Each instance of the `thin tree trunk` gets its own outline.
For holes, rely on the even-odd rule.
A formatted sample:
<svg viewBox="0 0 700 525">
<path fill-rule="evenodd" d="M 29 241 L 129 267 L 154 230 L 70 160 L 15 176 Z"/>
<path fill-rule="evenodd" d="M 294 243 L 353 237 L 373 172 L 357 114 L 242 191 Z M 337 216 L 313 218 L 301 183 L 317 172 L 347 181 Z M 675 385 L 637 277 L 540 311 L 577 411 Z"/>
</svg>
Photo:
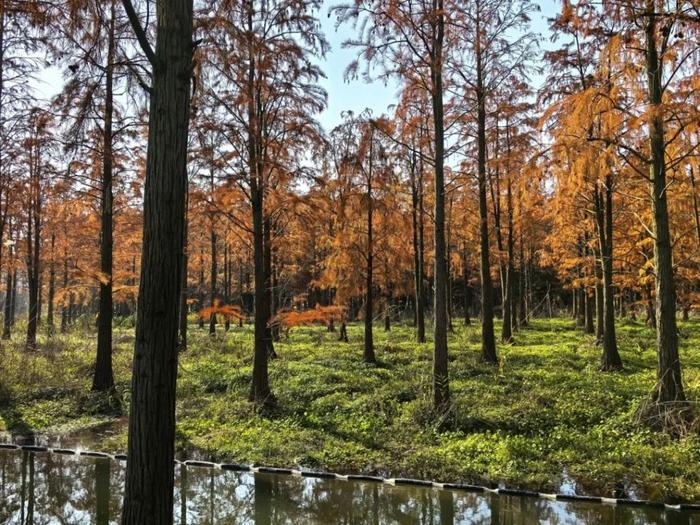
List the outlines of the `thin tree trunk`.
<svg viewBox="0 0 700 525">
<path fill-rule="evenodd" d="M 596 285 L 595 286 L 596 330 L 596 344 L 598 345 L 603 343 L 604 337 L 604 318 L 605 314 L 604 299 L 604 292 L 602 280 L 602 267 L 600 263 L 601 259 L 600 250 L 599 246 L 594 249 L 593 262 L 593 271 L 595 278 Z"/>
<path fill-rule="evenodd" d="M 112 0 L 109 25 L 107 63 L 105 70 L 105 100 L 104 117 L 101 200 L 100 261 L 101 281 L 100 279 L 97 348 L 96 359 L 92 387 L 92 391 L 106 391 L 113 388 L 114 380 L 112 363 L 113 275 L 113 159 L 113 82 L 114 72 L 116 0 Z"/>
<path fill-rule="evenodd" d="M 363 361 L 367 363 L 376 363 L 376 357 L 374 352 L 373 337 L 373 248 L 373 206 L 372 183 L 372 168 L 373 170 L 372 158 L 373 154 L 372 147 L 370 147 L 369 158 L 369 171 L 367 181 L 367 243 L 366 266 L 365 301 L 364 324 L 364 340 Z"/>
<path fill-rule="evenodd" d="M 189 246 L 188 239 L 189 221 L 188 212 L 189 194 L 187 190 L 185 200 L 185 212 L 183 233 L 182 267 L 180 301 L 179 306 L 179 341 L 178 345 L 180 351 L 186 351 L 188 342 L 188 306 L 187 302 L 188 290 L 188 278 Z"/>
<path fill-rule="evenodd" d="M 584 329 L 585 333 L 589 334 L 593 334 L 595 332 L 594 317 L 594 297 L 589 294 L 588 290 L 584 289 L 585 311 L 585 324 Z"/>
<path fill-rule="evenodd" d="M 41 211 L 41 148 L 38 137 L 40 131 L 36 130 L 37 136 L 30 155 L 30 202 L 28 207 L 27 246 L 28 315 L 26 345 L 26 350 L 36 350 L 36 343 L 37 331 L 40 287 L 39 289 L 40 263 Z"/>
<path fill-rule="evenodd" d="M 6 277 L 6 286 L 4 310 L 3 327 L 2 340 L 8 340 L 11 338 L 13 299 L 13 277 L 14 255 L 14 245 L 10 244 L 8 247 L 8 252 L 7 257 L 8 261 Z M 10 233 L 10 239 L 12 236 Z"/>
<path fill-rule="evenodd" d="M 418 343 L 425 343 L 425 317 L 424 302 L 423 269 L 422 238 L 423 234 L 422 227 L 422 172 L 416 173 L 417 163 L 414 155 L 411 164 L 412 200 L 412 212 L 414 264 L 414 305 L 416 328 L 416 339 Z"/>
<path fill-rule="evenodd" d="M 696 188 L 694 173 L 692 164 L 689 167 L 689 177 L 691 185 L 692 198 L 693 204 L 694 220 L 695 224 L 697 245 L 698 249 L 698 253 L 700 254 L 700 205 Z"/>
<path fill-rule="evenodd" d="M 272 229 L 270 217 L 266 217 L 264 223 L 264 260 L 265 282 L 265 305 L 266 327 L 267 353 L 270 359 L 277 357 L 274 347 L 274 337 L 272 328 L 269 322 L 272 317 L 274 296 L 272 266 Z"/>
<path fill-rule="evenodd" d="M 467 256 L 467 244 L 465 240 L 463 247 L 463 275 L 464 297 L 464 325 L 468 327 L 471 323 L 470 315 L 471 297 L 471 288 L 469 280 L 469 270 Z"/>
<path fill-rule="evenodd" d="M 224 278 L 223 297 L 223 301 L 225 305 L 229 305 L 230 299 L 231 271 L 231 264 L 229 258 L 229 247 L 228 242 L 225 242 L 224 247 Z M 230 329 L 230 317 L 226 315 L 224 324 L 224 328 L 227 333 Z"/>
<path fill-rule="evenodd" d="M 209 301 L 211 309 L 215 307 L 217 299 L 217 284 L 218 270 L 217 261 L 218 257 L 217 248 L 217 235 L 215 229 L 213 213 L 212 214 L 211 221 L 210 242 L 211 254 L 210 277 L 210 294 Z M 216 314 L 213 310 L 209 319 L 209 333 L 212 337 L 216 332 L 217 318 Z"/>
<path fill-rule="evenodd" d="M 55 282 L 56 277 L 55 260 L 55 256 L 54 252 L 55 248 L 55 233 L 52 233 L 51 238 L 51 257 L 49 265 L 49 282 L 47 304 L 48 302 L 47 313 L 47 329 L 48 337 L 53 337 L 55 330 L 54 314 Z"/>
<path fill-rule="evenodd" d="M 613 265 L 613 246 L 612 177 L 608 174 L 605 178 L 604 186 L 605 194 L 605 200 L 597 188 L 594 198 L 596 213 L 596 226 L 598 233 L 598 249 L 601 255 L 601 271 L 603 275 L 603 354 L 601 362 L 601 369 L 605 371 L 618 370 L 622 369 L 622 359 L 617 349 L 617 337 L 615 333 L 615 298 L 612 279 Z"/>
<path fill-rule="evenodd" d="M 490 270 L 489 241 L 488 234 L 488 216 L 486 186 L 486 120 L 485 97 L 483 82 L 483 68 L 481 56 L 480 37 L 476 39 L 477 58 L 477 85 L 476 89 L 477 95 L 477 121 L 478 131 L 477 135 L 478 151 L 478 181 L 480 232 L 480 272 L 482 288 L 481 304 L 482 322 L 482 358 L 486 363 L 496 364 L 498 360 L 496 352 L 493 318 L 493 288 Z M 479 17 L 477 13 L 477 34 L 479 31 Z"/>
<path fill-rule="evenodd" d="M 524 236 L 522 227 L 521 226 L 519 238 L 519 260 L 520 268 L 519 273 L 520 277 L 519 282 L 519 292 L 518 296 L 519 304 L 518 312 L 519 320 L 519 325 L 523 327 L 527 326 L 528 322 L 527 306 L 526 305 L 527 298 L 526 281 L 527 279 L 524 252 L 524 242 L 523 238 Z"/>
<path fill-rule="evenodd" d="M 507 212 L 507 261 L 505 266 L 504 287 L 503 321 L 501 338 L 504 343 L 510 343 L 513 339 L 513 317 L 514 303 L 513 299 L 514 293 L 514 285 L 513 281 L 514 269 L 513 259 L 514 257 L 513 214 L 512 187 L 510 169 L 509 164 L 507 164 L 506 198 Z M 507 151 L 508 160 L 511 153 L 510 148 L 509 127 L 506 128 Z"/>
<path fill-rule="evenodd" d="M 205 269 L 204 258 L 204 249 L 201 247 L 199 255 L 199 263 L 200 263 L 198 291 L 199 306 L 200 310 L 204 308 L 204 300 L 205 278 L 204 267 Z M 200 329 L 204 329 L 204 319 L 202 315 L 198 315 L 198 326 Z"/>
<path fill-rule="evenodd" d="M 61 327 L 60 331 L 64 335 L 67 331 L 70 319 L 69 313 L 68 298 L 63 297 L 62 301 L 61 312 Z M 69 264 L 66 251 L 64 248 L 63 282 L 63 289 L 65 294 L 68 287 L 69 281 L 69 275 L 68 270 Z"/>
</svg>

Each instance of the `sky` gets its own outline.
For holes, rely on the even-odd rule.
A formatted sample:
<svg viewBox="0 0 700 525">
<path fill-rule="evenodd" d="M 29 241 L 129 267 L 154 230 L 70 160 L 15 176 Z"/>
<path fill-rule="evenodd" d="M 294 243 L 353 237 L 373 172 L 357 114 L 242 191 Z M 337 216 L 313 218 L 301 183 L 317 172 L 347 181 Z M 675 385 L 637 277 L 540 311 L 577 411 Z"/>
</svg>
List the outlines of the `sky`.
<svg viewBox="0 0 700 525">
<path fill-rule="evenodd" d="M 327 131 L 341 122 L 341 112 L 348 110 L 358 113 L 369 107 L 375 115 L 381 115 L 397 99 L 398 83 L 386 85 L 382 82 L 367 83 L 360 79 L 349 81 L 345 80 L 344 73 L 347 66 L 356 57 L 356 49 L 342 49 L 342 42 L 353 35 L 353 28 L 348 25 L 342 26 L 336 31 L 335 24 L 335 17 L 328 17 L 328 11 L 331 6 L 337 4 L 339 0 L 324 0 L 319 16 L 325 35 L 332 48 L 321 65 L 326 77 L 321 83 L 328 93 L 328 107 L 319 117 L 320 122 Z M 532 2 L 539 6 L 541 11 L 533 16 L 532 27 L 534 32 L 539 33 L 543 36 L 542 48 L 546 48 L 549 43 L 549 33 L 546 19 L 553 16 L 559 8 L 559 0 L 545 0 L 538 2 Z M 40 76 L 36 83 L 37 92 L 44 98 L 50 98 L 60 91 L 63 83 L 60 71 L 55 68 L 47 68 Z M 534 83 L 542 82 L 540 77 L 534 77 Z"/>
<path fill-rule="evenodd" d="M 327 18 L 328 8 L 338 3 L 338 0 L 325 0 L 320 16 L 323 29 L 332 48 L 322 67 L 327 77 L 322 83 L 329 95 L 328 108 L 318 117 L 321 123 L 328 131 L 341 122 L 340 115 L 342 111 L 349 110 L 358 113 L 368 107 L 377 115 L 386 112 L 388 106 L 395 102 L 398 87 L 396 84 L 385 86 L 382 82 L 366 83 L 361 80 L 345 81 L 344 76 L 345 67 L 356 57 L 356 49 L 341 49 L 342 42 L 354 34 L 350 25 L 342 26 L 336 31 L 335 27 L 335 17 Z M 546 48 L 549 43 L 549 31 L 546 19 L 552 17 L 560 8 L 560 0 L 546 0 L 533 3 L 539 6 L 541 11 L 533 15 L 532 25 L 533 31 L 543 36 L 542 48 Z M 533 80 L 539 83 L 542 79 L 537 77 Z"/>
</svg>

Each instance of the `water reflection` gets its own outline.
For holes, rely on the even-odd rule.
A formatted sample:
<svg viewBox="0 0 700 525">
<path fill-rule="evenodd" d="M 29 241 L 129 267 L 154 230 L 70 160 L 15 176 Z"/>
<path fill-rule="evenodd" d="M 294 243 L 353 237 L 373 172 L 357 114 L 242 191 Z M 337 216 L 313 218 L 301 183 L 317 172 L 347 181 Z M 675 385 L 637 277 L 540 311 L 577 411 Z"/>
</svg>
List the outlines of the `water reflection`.
<svg viewBox="0 0 700 525">
<path fill-rule="evenodd" d="M 175 524 L 218 524 L 400 524 L 443 525 L 466 524 L 526 525 L 535 523 L 560 524 L 643 524 L 700 525 L 700 514 L 669 512 L 653 508 L 619 507 L 581 503 L 555 502 L 533 498 L 509 497 L 431 489 L 387 486 L 382 484 L 294 477 L 281 475 L 240 473 L 193 467 L 176 469 L 175 498 Z M 4 525 L 45 525 L 57 523 L 72 525 L 93 523 L 101 525 L 118 523 L 124 479 L 124 465 L 109 460 L 14 451 L 0 451 L 0 523 Z"/>
</svg>

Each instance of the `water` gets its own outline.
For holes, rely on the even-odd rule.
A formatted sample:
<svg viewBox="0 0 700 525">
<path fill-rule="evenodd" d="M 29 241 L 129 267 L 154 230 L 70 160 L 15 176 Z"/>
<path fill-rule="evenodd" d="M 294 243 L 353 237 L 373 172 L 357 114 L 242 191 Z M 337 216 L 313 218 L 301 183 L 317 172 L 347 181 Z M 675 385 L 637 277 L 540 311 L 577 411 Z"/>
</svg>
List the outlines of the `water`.
<svg viewBox="0 0 700 525">
<path fill-rule="evenodd" d="M 700 524 L 700 514 L 666 511 L 662 509 L 551 501 L 535 498 L 503 496 L 417 487 L 396 487 L 378 483 L 295 477 L 289 475 L 223 471 L 209 468 L 178 466 L 175 472 L 175 524 L 422 524 L 553 524 Z M 58 524 L 73 525 L 118 523 L 125 470 L 124 464 L 111 460 L 22 451 L 0 450 L 0 525 L 41 525 Z"/>
</svg>

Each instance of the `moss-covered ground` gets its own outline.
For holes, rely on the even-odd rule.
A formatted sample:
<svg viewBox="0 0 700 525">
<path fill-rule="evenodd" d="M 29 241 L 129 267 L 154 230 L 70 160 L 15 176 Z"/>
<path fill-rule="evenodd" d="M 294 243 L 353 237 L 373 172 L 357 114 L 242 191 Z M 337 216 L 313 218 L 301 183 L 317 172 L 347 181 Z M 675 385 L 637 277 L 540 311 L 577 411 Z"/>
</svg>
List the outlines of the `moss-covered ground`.
<svg viewBox="0 0 700 525">
<path fill-rule="evenodd" d="M 262 415 L 246 400 L 251 372 L 252 339 L 250 327 L 221 330 L 214 339 L 191 324 L 189 349 L 181 356 L 178 389 L 178 439 L 181 447 L 193 447 L 212 459 L 280 466 L 298 466 L 342 472 L 362 472 L 497 485 L 557 491 L 563 482 L 580 492 L 692 500 L 700 499 L 700 436 L 693 433 L 676 440 L 637 423 L 636 411 L 655 383 L 654 333 L 640 322 L 621 321 L 617 334 L 626 371 L 619 373 L 599 373 L 599 351 L 592 337 L 575 330 L 570 319 L 538 320 L 517 334 L 513 345 L 499 345 L 500 366 L 495 368 L 479 362 L 479 326 L 458 327 L 450 337 L 450 385 L 453 404 L 448 419 L 436 418 L 431 409 L 431 344 L 416 345 L 411 326 L 394 325 L 389 333 L 374 327 L 378 366 L 362 364 L 362 326 L 349 326 L 350 343 L 342 343 L 322 327 L 298 327 L 275 346 L 279 357 L 270 363 L 270 379 L 279 407 Z M 96 334 L 84 326 L 44 344 L 31 355 L 22 349 L 21 332 L 0 348 L 0 430 L 65 432 L 102 423 L 114 417 L 114 402 L 89 393 Z M 700 319 L 680 324 L 682 361 L 687 396 L 692 400 L 700 400 Z M 118 397 L 127 407 L 133 330 L 122 325 L 116 327 L 114 361 Z M 116 436 L 94 446 L 124 450 L 126 439 L 124 426 Z"/>
</svg>

